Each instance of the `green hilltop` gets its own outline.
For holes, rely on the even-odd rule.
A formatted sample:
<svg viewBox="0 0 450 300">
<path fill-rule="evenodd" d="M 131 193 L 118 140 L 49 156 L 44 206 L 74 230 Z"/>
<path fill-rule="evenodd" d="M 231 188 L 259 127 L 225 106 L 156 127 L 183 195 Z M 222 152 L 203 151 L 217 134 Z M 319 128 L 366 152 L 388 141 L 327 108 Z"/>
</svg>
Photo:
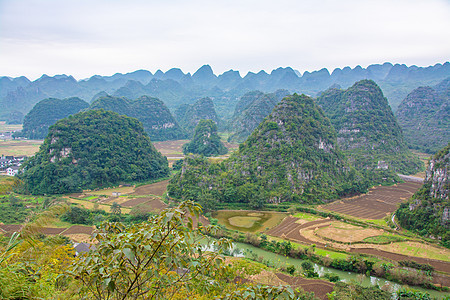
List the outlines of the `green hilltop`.
<svg viewBox="0 0 450 300">
<path fill-rule="evenodd" d="M 33 194 L 58 194 L 74 192 L 78 192 L 84 189 L 91 189 L 105 187 L 125 182 L 142 181 L 164 177 L 169 175 L 168 161 L 153 146 L 141 123 L 136 119 L 132 118 L 109 111 L 99 110 L 89 110 L 61 120 L 49 128 L 49 133 L 36 155 L 28 160 L 24 166 L 23 173 L 19 176 L 23 182 L 22 191 Z"/>
<path fill-rule="evenodd" d="M 145 130 L 153 142 L 154 141 L 159 141 L 183 139 L 186 135 L 172 115 L 166 105 L 159 99 L 146 96 L 142 96 L 134 100 L 132 100 L 122 97 L 104 96 L 93 101 L 89 109 L 103 109 L 112 111 L 132 117 L 137 118 L 143 125 Z"/>
<path fill-rule="evenodd" d="M 43 139 L 47 136 L 49 127 L 57 121 L 70 115 L 75 114 L 88 107 L 88 103 L 76 97 L 71 98 L 61 99 L 51 98 L 45 99 L 37 103 L 24 118 L 22 133 L 15 135 L 31 139 Z"/>
<path fill-rule="evenodd" d="M 396 120 L 388 103 L 381 90 L 373 80 L 361 80 L 346 90 L 333 88 L 326 91 L 317 98 L 317 102 L 322 108 L 336 130 L 338 144 L 347 156 L 354 167 L 364 172 L 368 172 L 367 176 L 373 176 L 375 181 L 388 177 L 395 177 L 395 173 L 410 174 L 415 173 L 423 167 L 421 161 L 411 153 L 403 139 L 402 131 Z"/>
<path fill-rule="evenodd" d="M 254 208 L 260 208 L 267 202 L 276 203 L 292 200 L 307 203 L 323 202 L 345 194 L 360 192 L 367 188 L 367 184 L 348 164 L 343 153 L 338 149 L 335 131 L 321 110 L 309 96 L 294 94 L 283 99 L 239 148 L 230 158 L 219 164 L 211 163 L 200 157 L 187 157 L 181 172 L 172 179 L 168 189 L 171 197 L 195 200 L 199 199 L 204 207 L 214 207 L 219 201 L 247 203 Z"/>
<path fill-rule="evenodd" d="M 219 119 L 217 116 L 214 104 L 211 98 L 207 97 L 198 100 L 192 104 L 184 104 L 177 108 L 174 113 L 181 127 L 186 130 L 190 136 L 194 135 L 195 128 L 200 121 L 201 120 L 211 120 L 217 124 L 219 123 Z"/>
<path fill-rule="evenodd" d="M 445 80 L 435 87 L 426 86 L 417 88 L 410 93 L 400 104 L 396 113 L 397 120 L 402 128 L 408 146 L 419 151 L 429 153 L 434 153 L 446 145 L 450 139 L 450 78 Z"/>
<path fill-rule="evenodd" d="M 220 140 L 220 138 L 217 133 L 217 126 L 215 122 L 211 120 L 200 120 L 197 126 L 196 125 L 194 136 L 191 142 L 183 145 L 183 153 L 186 154 L 192 153 L 195 154 L 200 154 L 206 156 L 211 156 L 227 154 L 228 150 L 223 144 Z"/>
</svg>

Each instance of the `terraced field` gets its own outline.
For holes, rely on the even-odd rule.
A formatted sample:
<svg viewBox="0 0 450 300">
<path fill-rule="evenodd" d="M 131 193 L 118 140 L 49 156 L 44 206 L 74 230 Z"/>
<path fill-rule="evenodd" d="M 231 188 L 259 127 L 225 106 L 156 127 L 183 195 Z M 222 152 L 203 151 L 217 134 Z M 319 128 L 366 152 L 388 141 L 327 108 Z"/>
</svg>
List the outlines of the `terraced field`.
<svg viewBox="0 0 450 300">
<path fill-rule="evenodd" d="M 366 194 L 352 198 L 339 200 L 321 207 L 322 209 L 359 218 L 370 219 L 382 219 L 387 215 L 395 211 L 400 203 L 404 201 L 410 197 L 419 189 L 422 184 L 417 182 L 407 182 L 398 184 L 395 186 L 381 186 L 373 188 Z"/>
</svg>

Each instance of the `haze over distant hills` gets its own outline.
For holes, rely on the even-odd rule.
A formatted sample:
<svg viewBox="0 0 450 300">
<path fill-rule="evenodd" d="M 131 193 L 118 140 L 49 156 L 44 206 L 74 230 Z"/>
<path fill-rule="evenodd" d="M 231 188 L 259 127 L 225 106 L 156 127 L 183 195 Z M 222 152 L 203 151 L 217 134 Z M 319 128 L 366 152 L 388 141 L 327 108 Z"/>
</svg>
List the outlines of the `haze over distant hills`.
<svg viewBox="0 0 450 300">
<path fill-rule="evenodd" d="M 0 120 L 6 120 L 11 112 L 17 111 L 26 114 L 38 102 L 46 98 L 61 98 L 78 97 L 87 101 L 106 94 L 134 99 L 144 95 L 157 98 L 163 101 L 172 111 L 182 104 L 191 103 L 203 97 L 210 97 L 213 101 L 220 118 L 231 119 L 233 111 L 228 108 L 234 106 L 240 97 L 249 91 L 258 90 L 265 93 L 283 89 L 293 92 L 303 93 L 313 96 L 335 84 L 339 84 L 343 88 L 347 88 L 357 81 L 364 79 L 372 79 L 381 87 L 391 106 L 395 111 L 401 100 L 410 92 L 417 87 L 426 85 L 433 86 L 450 76 L 450 62 L 427 67 L 421 67 L 387 63 L 371 65 L 366 68 L 358 66 L 354 68 L 347 67 L 330 72 L 325 68 L 318 71 L 300 73 L 290 67 L 276 69 L 268 73 L 261 71 L 257 73 L 250 72 L 242 78 L 238 71 L 231 70 L 216 76 L 210 66 L 204 65 L 193 74 L 186 73 L 176 68 L 163 72 L 159 70 L 153 74 L 146 69 L 124 74 L 118 73 L 111 76 L 101 76 L 97 75 L 78 81 L 70 75 L 58 75 L 51 77 L 44 75 L 35 81 L 31 81 L 25 77 L 10 78 L 0 76 Z"/>
</svg>

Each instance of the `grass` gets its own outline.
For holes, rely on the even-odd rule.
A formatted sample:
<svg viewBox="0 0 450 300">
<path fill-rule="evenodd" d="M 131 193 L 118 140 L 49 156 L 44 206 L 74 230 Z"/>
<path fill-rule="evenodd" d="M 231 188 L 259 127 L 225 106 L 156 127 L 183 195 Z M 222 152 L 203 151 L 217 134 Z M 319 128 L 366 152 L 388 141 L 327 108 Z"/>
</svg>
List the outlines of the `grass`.
<svg viewBox="0 0 450 300">
<path fill-rule="evenodd" d="M 0 176 L 0 195 L 4 195 L 8 193 L 13 190 L 14 185 L 16 182 L 16 178 L 11 176 Z"/>
<path fill-rule="evenodd" d="M 364 242 L 374 244 L 388 244 L 393 242 L 397 242 L 404 241 L 407 239 L 405 238 L 397 235 L 393 235 L 383 234 L 383 235 L 368 237 L 362 240 Z"/>
<path fill-rule="evenodd" d="M 360 220 L 364 221 L 368 223 L 370 223 L 380 226 L 385 227 L 389 226 L 388 225 L 384 219 L 375 219 L 371 220 L 367 219 L 362 219 Z"/>
<path fill-rule="evenodd" d="M 322 218 L 316 215 L 311 214 L 302 212 L 299 212 L 292 216 L 293 217 L 309 221 L 313 221 L 321 219 Z"/>
<path fill-rule="evenodd" d="M 23 156 L 23 155 L 28 156 L 33 156 L 38 150 L 43 141 L 33 140 L 0 140 L 0 154 L 6 155 Z"/>
<path fill-rule="evenodd" d="M 261 218 L 259 217 L 247 216 L 235 216 L 227 219 L 231 226 L 242 228 L 251 228 L 256 225 L 255 224 L 256 222 L 261 221 Z"/>
<path fill-rule="evenodd" d="M 221 210 L 213 213 L 213 217 L 217 219 L 219 224 L 224 226 L 232 230 L 237 230 L 247 232 L 262 232 L 269 228 L 271 228 L 275 226 L 283 220 L 287 215 L 283 213 L 278 213 L 266 211 L 259 211 L 237 210 Z"/>
<path fill-rule="evenodd" d="M 450 261 L 450 250 L 442 247 L 439 247 L 415 241 L 405 241 L 387 245 L 380 245 L 375 248 L 377 248 L 386 251 L 412 256 L 427 258 L 445 261 Z"/>
<path fill-rule="evenodd" d="M 134 187 L 132 186 L 128 187 L 121 187 L 104 189 L 97 191 L 86 191 L 85 193 L 89 195 L 98 195 L 96 196 L 102 195 L 111 196 L 113 192 L 119 192 L 122 194 L 126 194 L 131 193 L 134 191 Z"/>
<path fill-rule="evenodd" d="M 23 126 L 22 124 L 6 124 L 6 122 L 4 121 L 0 121 L 0 133 L 7 132 L 17 131 L 22 130 Z"/>
<path fill-rule="evenodd" d="M 70 202 L 81 206 L 87 209 L 91 209 L 92 211 L 96 205 L 97 204 L 89 201 L 77 199 L 74 199 L 70 198 L 69 200 Z M 103 210 L 107 211 L 105 212 L 110 212 L 110 205 L 102 204 L 98 204 L 98 209 Z M 124 214 L 126 214 L 130 213 L 131 209 L 122 207 L 120 211 Z"/>
</svg>

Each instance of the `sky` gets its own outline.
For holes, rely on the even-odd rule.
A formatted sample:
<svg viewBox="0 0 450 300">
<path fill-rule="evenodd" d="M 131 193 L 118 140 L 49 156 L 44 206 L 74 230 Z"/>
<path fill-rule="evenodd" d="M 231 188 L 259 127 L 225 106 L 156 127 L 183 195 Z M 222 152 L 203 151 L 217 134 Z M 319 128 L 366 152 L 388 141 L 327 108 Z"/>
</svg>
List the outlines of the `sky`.
<svg viewBox="0 0 450 300">
<path fill-rule="evenodd" d="M 212 67 L 216 75 L 231 69 L 240 71 L 242 77 L 248 72 L 270 71 L 279 67 L 291 67 L 302 72 L 327 68 L 330 72 L 335 68 L 352 67 L 388 62 L 410 65 L 427 66 L 450 61 L 450 0 L 238 0 L 157 0 L 0 0 L 0 76 L 26 76 L 33 80 L 44 74 L 51 76 L 58 74 L 73 75 L 77 80 L 96 75 L 111 75 L 118 72 L 125 73 L 143 69 L 155 72 L 159 69 L 166 71 L 174 67 L 193 73 L 205 63 Z"/>
</svg>

